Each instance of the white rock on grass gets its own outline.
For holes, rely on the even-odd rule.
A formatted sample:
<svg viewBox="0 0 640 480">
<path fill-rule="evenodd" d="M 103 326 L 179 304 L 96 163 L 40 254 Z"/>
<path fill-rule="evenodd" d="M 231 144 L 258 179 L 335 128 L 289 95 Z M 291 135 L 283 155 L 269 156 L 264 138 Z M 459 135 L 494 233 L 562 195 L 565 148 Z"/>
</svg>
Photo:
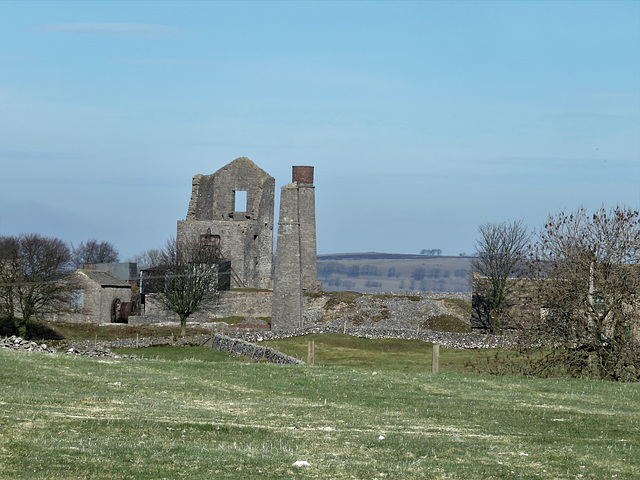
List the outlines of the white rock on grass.
<svg viewBox="0 0 640 480">
<path fill-rule="evenodd" d="M 293 466 L 298 467 L 303 467 L 310 466 L 310 463 L 306 461 L 302 460 L 299 460 L 295 462 L 294 461 Z"/>
</svg>

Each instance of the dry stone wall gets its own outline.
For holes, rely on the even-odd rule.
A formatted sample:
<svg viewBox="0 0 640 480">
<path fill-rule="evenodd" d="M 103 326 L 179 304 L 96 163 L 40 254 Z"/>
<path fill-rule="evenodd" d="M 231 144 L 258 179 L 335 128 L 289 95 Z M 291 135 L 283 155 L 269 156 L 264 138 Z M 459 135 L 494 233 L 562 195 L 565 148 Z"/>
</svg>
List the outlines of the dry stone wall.
<svg viewBox="0 0 640 480">
<path fill-rule="evenodd" d="M 521 344 L 518 336 L 500 336 L 484 334 L 443 332 L 430 330 L 401 328 L 391 329 L 361 327 L 349 325 L 341 327 L 336 325 L 325 325 L 284 331 L 243 332 L 242 337 L 250 341 L 256 341 L 273 340 L 315 334 L 337 333 L 350 335 L 361 338 L 377 339 L 392 338 L 412 340 L 416 339 L 440 345 L 447 348 L 470 349 L 503 348 L 514 348 Z"/>
<path fill-rule="evenodd" d="M 110 348 L 121 348 L 146 347 L 171 344 L 188 345 L 202 345 L 209 344 L 213 349 L 247 357 L 254 361 L 262 361 L 270 363 L 292 365 L 304 364 L 305 362 L 271 348 L 252 343 L 244 339 L 216 334 L 211 337 L 191 337 L 187 339 L 182 339 L 177 342 L 173 339 L 163 338 L 122 339 L 107 342 L 103 341 L 98 343 L 89 341 L 79 342 L 69 342 L 65 348 L 67 354 L 83 355 L 96 358 L 101 357 L 139 359 L 136 354 L 127 355 L 113 353 Z M 47 345 L 25 340 L 19 337 L 13 336 L 0 339 L 0 349 L 7 349 L 32 352 L 57 353 L 58 349 Z"/>
<path fill-rule="evenodd" d="M 306 363 L 301 360 L 290 356 L 271 348 L 252 343 L 243 338 L 216 333 L 212 335 L 203 335 L 180 338 L 164 337 L 125 338 L 109 341 L 101 341 L 96 344 L 90 341 L 72 342 L 67 343 L 68 351 L 107 350 L 111 348 L 143 348 L 168 345 L 177 346 L 209 346 L 216 350 L 247 357 L 255 361 L 262 361 L 270 363 L 294 365 Z"/>
<path fill-rule="evenodd" d="M 254 361 L 265 361 L 270 363 L 283 364 L 304 364 L 305 362 L 278 351 L 270 347 L 261 346 L 242 339 L 216 334 L 213 339 L 212 348 L 221 351 L 233 353 L 251 358 Z"/>
</svg>

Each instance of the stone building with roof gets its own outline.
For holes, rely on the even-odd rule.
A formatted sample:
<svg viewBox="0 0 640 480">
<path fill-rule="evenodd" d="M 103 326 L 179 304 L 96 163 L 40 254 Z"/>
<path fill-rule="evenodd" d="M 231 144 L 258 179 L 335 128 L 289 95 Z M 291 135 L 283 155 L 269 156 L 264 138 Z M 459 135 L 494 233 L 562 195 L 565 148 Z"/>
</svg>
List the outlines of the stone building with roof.
<svg viewBox="0 0 640 480">
<path fill-rule="evenodd" d="M 58 314 L 56 320 L 79 323 L 96 323 L 100 324 L 107 323 L 126 322 L 135 305 L 133 301 L 133 292 L 131 284 L 107 270 L 78 269 L 72 274 L 75 287 L 71 294 L 69 311 Z"/>
</svg>

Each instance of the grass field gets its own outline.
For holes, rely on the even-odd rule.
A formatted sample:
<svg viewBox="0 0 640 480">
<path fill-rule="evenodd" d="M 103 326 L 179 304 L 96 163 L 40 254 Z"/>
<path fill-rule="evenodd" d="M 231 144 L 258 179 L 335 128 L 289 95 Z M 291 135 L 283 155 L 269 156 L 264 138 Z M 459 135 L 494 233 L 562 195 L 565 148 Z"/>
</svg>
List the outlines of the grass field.
<svg viewBox="0 0 640 480">
<path fill-rule="evenodd" d="M 392 365 L 388 351 L 376 354 L 378 368 L 351 366 L 291 366 L 203 361 L 94 359 L 76 356 L 0 351 L 0 413 L 0 479 L 370 479 L 381 478 L 406 479 L 429 478 L 472 479 L 497 478 L 564 479 L 640 478 L 640 385 L 589 381 L 506 377 L 453 373 L 432 374 Z M 294 467 L 296 461 L 307 461 L 310 466 Z"/>
<path fill-rule="evenodd" d="M 370 340 L 339 334 L 316 334 L 270 341 L 259 342 L 263 345 L 268 346 L 287 354 L 306 361 L 308 352 L 308 342 L 312 339 L 315 343 L 315 364 L 323 366 L 348 366 L 372 370 L 393 370 L 422 373 L 432 371 L 432 344 L 417 340 L 387 339 Z M 134 354 L 146 359 L 183 360 L 195 360 L 208 362 L 225 361 L 247 361 L 230 354 L 213 350 L 208 347 L 184 347 L 159 346 L 139 349 L 133 348 L 113 348 L 114 352 L 124 354 Z M 449 349 L 440 347 L 440 372 L 469 373 L 476 370 L 486 371 L 487 359 L 494 355 L 494 349 Z"/>
<path fill-rule="evenodd" d="M 406 371 L 419 373 L 430 372 L 432 368 L 432 344 L 419 340 L 385 339 L 372 340 L 337 334 L 319 334 L 262 342 L 261 344 L 272 347 L 287 354 L 307 361 L 308 343 L 312 339 L 315 343 L 315 364 L 325 366 L 348 366 L 372 370 Z M 493 356 L 493 350 L 468 349 L 470 350 L 450 349 L 440 347 L 440 372 L 469 373 L 471 369 L 464 365 L 475 365 L 481 368 L 486 364 L 487 358 Z"/>
</svg>

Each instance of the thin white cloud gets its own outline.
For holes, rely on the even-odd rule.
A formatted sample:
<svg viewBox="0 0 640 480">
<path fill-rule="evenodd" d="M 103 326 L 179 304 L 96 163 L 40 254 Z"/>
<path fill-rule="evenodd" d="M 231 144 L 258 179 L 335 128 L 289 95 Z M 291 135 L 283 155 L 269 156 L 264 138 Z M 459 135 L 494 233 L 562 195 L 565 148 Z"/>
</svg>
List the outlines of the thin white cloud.
<svg viewBox="0 0 640 480">
<path fill-rule="evenodd" d="M 72 33 L 98 35 L 103 35 L 129 37 L 160 38 L 168 38 L 180 36 L 183 32 L 180 28 L 162 25 L 130 23 L 87 22 L 83 23 L 76 23 L 54 24 L 44 25 L 37 27 L 38 31 L 50 33 Z"/>
<path fill-rule="evenodd" d="M 171 66 L 178 65 L 176 66 L 191 65 L 203 65 L 206 63 L 200 60 L 188 59 L 162 58 L 134 58 L 128 59 L 121 60 L 121 63 L 126 63 L 142 65 L 157 66 Z"/>
</svg>

